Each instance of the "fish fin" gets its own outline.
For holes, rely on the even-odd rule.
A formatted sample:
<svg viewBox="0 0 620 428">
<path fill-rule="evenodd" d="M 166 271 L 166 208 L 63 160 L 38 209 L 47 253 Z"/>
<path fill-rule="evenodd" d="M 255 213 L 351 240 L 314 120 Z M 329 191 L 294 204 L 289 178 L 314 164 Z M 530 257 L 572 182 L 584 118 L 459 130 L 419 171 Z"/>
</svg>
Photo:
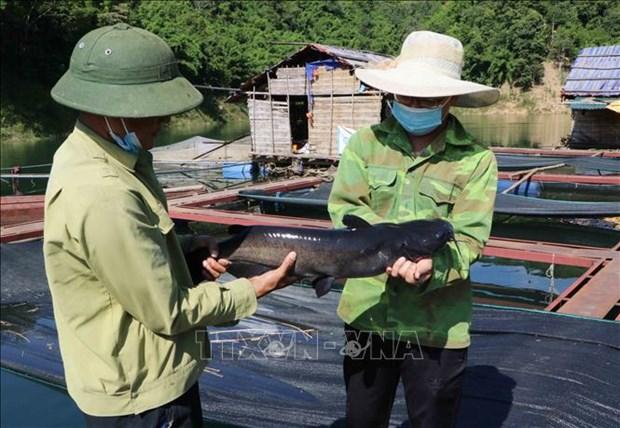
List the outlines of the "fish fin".
<svg viewBox="0 0 620 428">
<path fill-rule="evenodd" d="M 232 235 L 243 234 L 241 233 L 246 233 L 250 227 L 249 226 L 237 225 L 232 225 L 228 227 L 228 233 Z"/>
<path fill-rule="evenodd" d="M 314 280 L 312 284 L 315 290 L 317 297 L 321 297 L 331 290 L 332 287 L 335 280 L 335 278 L 330 276 L 323 276 L 325 277 L 320 277 Z"/>
<path fill-rule="evenodd" d="M 372 225 L 365 220 L 357 216 L 348 214 L 343 217 L 343 224 L 349 228 L 361 229 L 364 228 L 372 227 Z"/>
</svg>

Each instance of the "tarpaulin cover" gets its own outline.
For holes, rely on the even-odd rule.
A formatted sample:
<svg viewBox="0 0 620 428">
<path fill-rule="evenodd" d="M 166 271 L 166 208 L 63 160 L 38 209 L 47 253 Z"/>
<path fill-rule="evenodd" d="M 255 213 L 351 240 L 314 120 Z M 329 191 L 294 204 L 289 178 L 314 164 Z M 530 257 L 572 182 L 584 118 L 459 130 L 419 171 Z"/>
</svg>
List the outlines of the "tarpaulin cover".
<svg viewBox="0 0 620 428">
<path fill-rule="evenodd" d="M 544 156 L 519 155 L 507 154 L 496 154 L 496 158 L 498 163 L 498 169 L 507 171 L 516 170 L 524 170 L 549 166 L 562 163 L 574 167 L 578 173 L 592 174 L 593 172 L 597 174 L 620 174 L 620 159 L 616 158 L 586 157 L 566 157 Z"/>
<path fill-rule="evenodd" d="M 342 63 L 337 60 L 333 59 L 327 59 L 325 60 L 320 60 L 307 63 L 305 65 L 306 78 L 311 83 L 314 79 L 314 71 L 320 67 L 325 67 L 327 71 L 342 67 Z"/>
<path fill-rule="evenodd" d="M 550 313 L 475 305 L 470 349 L 458 427 L 616 427 L 620 412 L 620 331 L 618 323 L 564 316 Z M 205 416 L 211 420 L 242 426 L 259 427 L 344 426 L 345 393 L 341 373 L 343 326 L 335 314 L 339 294 L 332 292 L 320 299 L 315 297 L 313 290 L 301 287 L 288 287 L 261 300 L 257 314 L 234 327 L 210 329 L 214 356 L 208 370 L 199 381 Z M 60 384 L 64 381 L 50 299 L 44 274 L 40 242 L 1 245 L 1 289 L 2 305 L 1 362 L 3 366 Z M 394 405 L 390 426 L 406 426 L 406 408 L 401 387 Z"/>
<path fill-rule="evenodd" d="M 307 92 L 308 106 L 313 106 L 313 95 L 311 90 L 312 86 L 311 84 L 314 80 L 314 73 L 319 67 L 323 67 L 327 70 L 331 70 L 343 67 L 342 63 L 335 59 L 327 59 L 323 60 L 319 60 L 311 62 L 305 63 L 305 70 L 306 78 L 308 82 L 307 87 L 308 88 Z"/>
<path fill-rule="evenodd" d="M 494 214 L 501 214 L 542 217 L 576 217 L 581 218 L 611 216 L 620 215 L 620 202 L 585 202 L 547 199 L 509 194 L 497 193 L 494 210 Z M 274 195 L 263 191 L 241 191 L 237 194 L 243 198 L 277 204 L 276 211 L 281 211 L 287 204 L 313 207 L 326 212 L 328 199 L 331 188 L 331 183 L 326 183 L 313 190 L 306 189 L 288 192 L 280 192 Z"/>
</svg>

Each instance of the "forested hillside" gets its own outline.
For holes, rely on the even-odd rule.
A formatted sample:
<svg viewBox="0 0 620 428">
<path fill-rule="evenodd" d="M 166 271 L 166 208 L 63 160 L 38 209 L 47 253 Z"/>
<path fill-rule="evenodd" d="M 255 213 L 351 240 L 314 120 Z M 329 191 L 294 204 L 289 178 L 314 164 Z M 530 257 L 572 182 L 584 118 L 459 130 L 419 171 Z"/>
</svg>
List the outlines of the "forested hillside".
<svg viewBox="0 0 620 428">
<path fill-rule="evenodd" d="M 81 35 L 96 27 L 121 21 L 145 28 L 161 36 L 172 46 L 181 62 L 184 74 L 196 83 L 235 88 L 248 77 L 279 61 L 298 47 L 277 42 L 317 42 L 396 55 L 406 34 L 413 30 L 426 29 L 457 36 L 465 45 L 466 59 L 464 77 L 492 85 L 506 84 L 526 89 L 541 81 L 544 60 L 568 65 L 581 47 L 620 43 L 620 2 L 613 0 L 585 1 L 296 1 L 146 1 L 80 0 L 64 1 L 0 0 L 2 73 L 1 103 L 3 135 L 6 128 L 18 126 L 38 132 L 53 132 L 65 129 L 72 114 L 53 104 L 47 95 L 52 85 L 66 69 L 72 48 Z"/>
</svg>

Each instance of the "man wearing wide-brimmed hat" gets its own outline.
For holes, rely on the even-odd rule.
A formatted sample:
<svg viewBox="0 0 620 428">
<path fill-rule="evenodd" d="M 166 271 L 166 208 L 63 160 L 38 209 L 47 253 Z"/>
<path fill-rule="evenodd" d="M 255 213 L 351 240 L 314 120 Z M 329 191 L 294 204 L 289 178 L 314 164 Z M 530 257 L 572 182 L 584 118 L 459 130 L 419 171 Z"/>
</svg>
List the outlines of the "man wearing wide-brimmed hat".
<svg viewBox="0 0 620 428">
<path fill-rule="evenodd" d="M 347 425 L 353 427 L 387 427 L 398 382 L 403 381 L 409 417 L 412 427 L 449 427 L 455 424 L 468 347 L 470 343 L 469 329 L 472 309 L 472 293 L 469 275 L 471 264 L 478 259 L 490 233 L 497 180 L 497 168 L 493 153 L 475 140 L 449 112 L 450 106 L 479 107 L 497 102 L 499 94 L 497 89 L 462 80 L 463 47 L 456 38 L 421 30 L 407 36 L 398 58 L 356 71 L 356 76 L 367 85 L 393 95 L 388 105 L 391 114 L 382 123 L 360 130 L 352 136 L 341 158 L 329 202 L 329 212 L 335 224 L 341 226 L 343 217 L 348 214 L 361 217 L 371 223 L 388 222 L 398 223 L 416 219 L 442 218 L 450 222 L 455 230 L 455 240 L 430 258 L 415 260 L 399 259 L 382 275 L 372 278 L 347 280 L 337 312 L 345 323 L 346 341 L 358 344 L 344 348 L 357 350 L 344 357 L 344 374 L 347 393 Z"/>
<path fill-rule="evenodd" d="M 170 116 L 195 108 L 202 102 L 202 95 L 179 73 L 173 52 L 163 40 L 150 32 L 124 24 L 95 29 L 77 43 L 72 55 L 69 69 L 52 90 L 52 97 L 58 102 L 81 112 L 75 128 L 55 154 L 45 199 L 44 255 L 68 391 L 85 415 L 88 426 L 159 427 L 202 427 L 201 406 L 197 381 L 207 362 L 210 351 L 205 326 L 241 319 L 255 312 L 258 298 L 281 286 L 286 272 L 294 264 L 295 253 L 290 253 L 279 268 L 252 279 L 240 279 L 224 284 L 206 281 L 193 286 L 183 252 L 201 245 L 214 245 L 206 237 L 178 239 L 167 211 L 166 198 L 154 174 L 150 149 L 161 126 Z M 208 258 L 203 265 L 213 279 L 226 269 L 227 261 Z"/>
</svg>

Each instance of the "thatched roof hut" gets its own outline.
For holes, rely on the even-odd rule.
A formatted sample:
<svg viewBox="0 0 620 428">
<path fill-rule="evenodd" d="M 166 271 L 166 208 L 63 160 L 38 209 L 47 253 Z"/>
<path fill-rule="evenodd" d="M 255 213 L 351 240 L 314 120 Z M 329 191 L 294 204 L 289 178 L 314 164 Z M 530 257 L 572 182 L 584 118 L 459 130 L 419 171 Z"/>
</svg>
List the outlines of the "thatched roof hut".
<svg viewBox="0 0 620 428">
<path fill-rule="evenodd" d="M 569 142 L 569 147 L 582 148 L 620 148 L 620 114 L 617 109 L 617 104 L 620 100 L 620 44 L 611 46 L 591 47 L 581 50 L 573 64 L 561 94 L 572 110 L 573 126 Z"/>
<path fill-rule="evenodd" d="M 379 54 L 313 43 L 305 46 L 281 62 L 262 73 L 249 79 L 240 86 L 246 97 L 251 128 L 252 154 L 254 158 L 283 157 L 336 160 L 343 149 L 343 136 L 358 128 L 379 122 L 382 105 L 382 94 L 363 85 L 354 75 L 354 68 L 373 62 L 379 62 L 389 57 Z M 240 94 L 230 98 L 235 101 L 242 99 Z"/>
</svg>

